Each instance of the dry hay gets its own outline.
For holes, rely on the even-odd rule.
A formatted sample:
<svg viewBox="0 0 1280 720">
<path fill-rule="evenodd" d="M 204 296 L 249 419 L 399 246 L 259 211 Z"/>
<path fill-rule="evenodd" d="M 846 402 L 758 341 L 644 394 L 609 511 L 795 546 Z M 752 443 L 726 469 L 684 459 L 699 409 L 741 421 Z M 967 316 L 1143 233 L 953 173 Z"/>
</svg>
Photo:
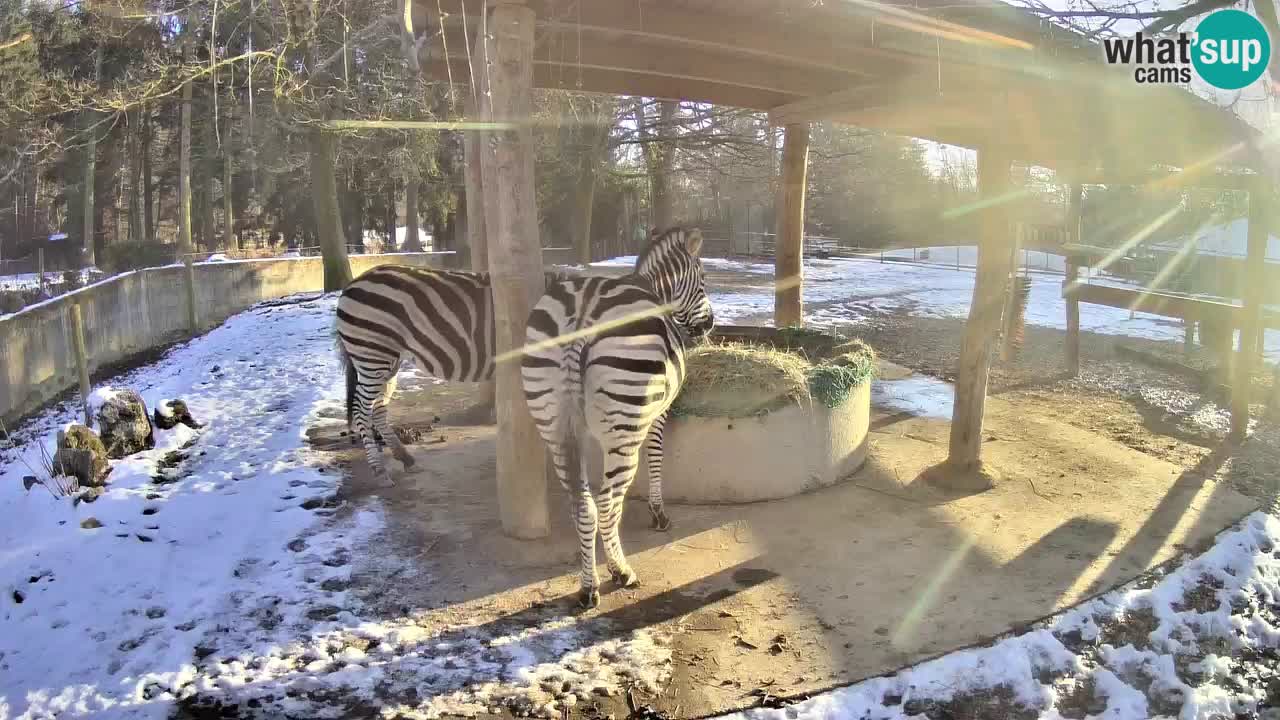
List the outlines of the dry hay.
<svg viewBox="0 0 1280 720">
<path fill-rule="evenodd" d="M 874 371 L 874 353 L 865 343 L 807 331 L 783 330 L 772 338 L 760 338 L 758 343 L 724 342 L 697 347 L 686 355 L 686 381 L 672 409 L 675 416 L 742 417 L 764 414 L 790 404 L 807 404 L 816 401 L 828 407 L 838 406 L 854 388 L 869 381 Z"/>
</svg>

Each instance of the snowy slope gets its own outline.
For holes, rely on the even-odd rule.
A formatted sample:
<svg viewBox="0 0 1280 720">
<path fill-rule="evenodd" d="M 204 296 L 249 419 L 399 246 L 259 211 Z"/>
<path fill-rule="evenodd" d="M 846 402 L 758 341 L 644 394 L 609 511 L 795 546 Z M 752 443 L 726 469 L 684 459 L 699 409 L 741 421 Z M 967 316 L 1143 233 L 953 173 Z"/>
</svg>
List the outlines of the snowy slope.
<svg viewBox="0 0 1280 720">
<path fill-rule="evenodd" d="M 182 397 L 205 427 L 200 433 L 184 426 L 158 433 L 156 449 L 114 463 L 110 491 L 95 502 L 76 506 L 39 488 L 23 491 L 24 461 L 36 465 L 35 447 L 6 452 L 0 484 L 0 592 L 0 717 L 44 717 L 60 711 L 91 712 L 132 707 L 131 717 L 165 717 L 166 707 L 150 701 L 150 684 L 170 685 L 191 667 L 193 648 L 208 633 L 233 592 L 269 592 L 272 576 L 256 579 L 252 585 L 236 582 L 236 567 L 250 559 L 265 565 L 285 561 L 291 552 L 284 545 L 318 519 L 302 505 L 332 493 L 339 479 L 309 467 L 300 429 L 324 401 L 335 401 L 340 391 L 331 380 L 339 375 L 331 350 L 329 299 L 299 306 L 261 307 L 234 318 L 212 333 L 172 352 L 155 366 L 135 372 L 126 384 L 139 390 L 150 407 L 167 398 Z M 188 456 L 174 469 L 175 482 L 153 483 L 164 455 L 176 451 Z M 51 450 L 50 430 L 76 418 L 73 413 L 51 412 L 38 423 Z M 103 525 L 95 530 L 80 527 L 90 517 Z"/>
</svg>

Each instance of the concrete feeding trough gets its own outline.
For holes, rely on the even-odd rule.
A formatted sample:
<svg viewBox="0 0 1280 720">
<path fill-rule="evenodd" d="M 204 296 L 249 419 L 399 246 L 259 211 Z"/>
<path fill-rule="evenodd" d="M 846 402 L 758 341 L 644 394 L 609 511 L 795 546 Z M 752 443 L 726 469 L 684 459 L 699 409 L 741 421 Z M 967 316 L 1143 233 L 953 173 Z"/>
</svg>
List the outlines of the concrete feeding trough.
<svg viewBox="0 0 1280 720">
<path fill-rule="evenodd" d="M 666 431 L 663 482 L 664 497 L 670 501 L 695 504 L 740 503 L 784 498 L 834 484 L 856 471 L 866 459 L 872 378 L 875 366 L 874 353 L 863 342 L 808 330 L 732 326 L 718 329 L 712 343 L 688 354 L 686 382 L 674 405 Z M 647 464 L 643 462 L 631 492 L 642 496 L 648 489 Z"/>
</svg>

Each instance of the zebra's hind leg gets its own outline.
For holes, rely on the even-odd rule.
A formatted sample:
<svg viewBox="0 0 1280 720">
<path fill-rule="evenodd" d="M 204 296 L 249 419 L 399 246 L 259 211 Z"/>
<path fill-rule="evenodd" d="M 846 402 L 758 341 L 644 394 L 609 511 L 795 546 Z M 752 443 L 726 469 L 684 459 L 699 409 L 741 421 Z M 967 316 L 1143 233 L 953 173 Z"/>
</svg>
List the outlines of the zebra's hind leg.
<svg viewBox="0 0 1280 720">
<path fill-rule="evenodd" d="M 600 601 L 599 580 L 596 571 L 596 541 L 599 517 L 596 503 L 588 487 L 584 484 L 575 495 L 574 510 L 575 522 L 579 540 L 580 562 L 580 590 L 578 596 L 579 603 L 583 608 L 588 609 L 598 606 Z"/>
<path fill-rule="evenodd" d="M 373 425 L 376 431 L 381 436 L 383 444 L 389 444 L 393 454 L 407 471 L 415 465 L 415 461 L 389 423 L 387 407 L 394 392 L 396 383 L 394 373 L 385 383 L 381 392 L 374 402 L 372 412 Z"/>
<path fill-rule="evenodd" d="M 366 366 L 360 369 L 357 389 L 355 393 L 353 420 L 354 429 L 364 445 L 367 460 L 376 483 L 383 487 L 389 487 L 393 484 L 390 474 L 383 461 L 382 452 L 374 425 L 374 401 L 382 395 L 385 385 L 393 370 L 383 367 L 371 368 Z"/>
<path fill-rule="evenodd" d="M 651 528 L 661 532 L 668 531 L 673 524 L 665 511 L 662 487 L 663 446 L 664 430 L 668 411 L 659 416 L 652 424 L 646 438 L 645 447 L 649 482 L 648 495 L 648 507 L 651 517 Z"/>
<path fill-rule="evenodd" d="M 609 568 L 614 582 L 621 587 L 633 587 L 639 584 L 638 576 L 628 563 L 622 548 L 620 536 L 620 527 L 626 491 L 634 478 L 638 465 L 638 453 L 633 450 L 627 453 L 611 452 L 606 453 L 604 487 L 599 494 L 600 516 L 600 531 Z"/>
</svg>

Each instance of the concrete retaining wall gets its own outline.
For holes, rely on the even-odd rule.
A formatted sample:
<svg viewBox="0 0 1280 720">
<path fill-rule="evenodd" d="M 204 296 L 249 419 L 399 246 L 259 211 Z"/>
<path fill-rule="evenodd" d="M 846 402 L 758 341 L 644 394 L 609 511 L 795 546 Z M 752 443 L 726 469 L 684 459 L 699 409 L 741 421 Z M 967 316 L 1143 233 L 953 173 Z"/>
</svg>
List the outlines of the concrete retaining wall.
<svg viewBox="0 0 1280 720">
<path fill-rule="evenodd" d="M 78 382 L 71 335 L 70 306 L 81 304 L 90 371 L 125 360 L 134 354 L 193 335 L 188 323 L 185 267 L 177 266 L 128 272 L 25 309 L 0 321 L 0 418 L 9 427 Z M 196 264 L 194 270 L 199 330 L 206 330 L 260 301 L 323 288 L 323 272 L 320 257 L 234 261 Z M 351 255 L 351 272 L 356 276 L 375 266 L 389 264 L 442 267 L 452 262 L 451 253 L 407 253 L 382 255 Z"/>
</svg>

